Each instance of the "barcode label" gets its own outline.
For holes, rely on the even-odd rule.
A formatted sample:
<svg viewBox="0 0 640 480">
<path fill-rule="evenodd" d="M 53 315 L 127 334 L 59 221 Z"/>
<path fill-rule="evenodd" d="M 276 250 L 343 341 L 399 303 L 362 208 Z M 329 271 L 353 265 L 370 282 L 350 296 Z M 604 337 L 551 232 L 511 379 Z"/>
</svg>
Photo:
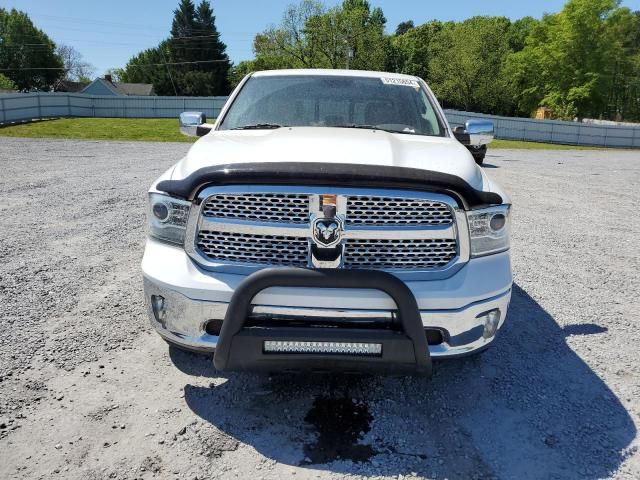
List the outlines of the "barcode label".
<svg viewBox="0 0 640 480">
<path fill-rule="evenodd" d="M 389 85 L 406 86 L 418 89 L 419 85 L 418 81 L 409 79 L 401 78 L 381 77 L 382 84 Z"/>
</svg>

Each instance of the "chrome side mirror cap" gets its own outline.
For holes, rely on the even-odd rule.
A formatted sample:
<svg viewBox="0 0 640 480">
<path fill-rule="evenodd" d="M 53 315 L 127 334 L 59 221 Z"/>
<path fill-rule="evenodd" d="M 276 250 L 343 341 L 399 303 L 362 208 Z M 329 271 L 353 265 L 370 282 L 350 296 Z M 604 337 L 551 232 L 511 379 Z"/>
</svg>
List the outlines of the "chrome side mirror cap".
<svg viewBox="0 0 640 480">
<path fill-rule="evenodd" d="M 199 137 L 205 135 L 210 132 L 214 125 L 207 124 L 206 114 L 200 112 L 184 112 L 179 116 L 180 132 L 187 136 Z"/>
<path fill-rule="evenodd" d="M 465 134 L 468 135 L 469 141 L 468 145 L 477 147 L 485 145 L 493 141 L 495 131 L 493 122 L 486 120 L 468 120 L 465 125 Z"/>
</svg>

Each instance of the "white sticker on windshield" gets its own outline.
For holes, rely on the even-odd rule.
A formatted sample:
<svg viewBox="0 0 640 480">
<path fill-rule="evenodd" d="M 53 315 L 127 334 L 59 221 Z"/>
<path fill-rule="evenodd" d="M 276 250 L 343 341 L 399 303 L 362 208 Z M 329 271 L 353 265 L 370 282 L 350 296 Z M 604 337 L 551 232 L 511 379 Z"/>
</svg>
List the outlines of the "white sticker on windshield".
<svg viewBox="0 0 640 480">
<path fill-rule="evenodd" d="M 381 77 L 382 84 L 389 85 L 408 86 L 419 90 L 419 85 L 418 81 L 409 79 L 401 78 L 385 77 Z"/>
</svg>

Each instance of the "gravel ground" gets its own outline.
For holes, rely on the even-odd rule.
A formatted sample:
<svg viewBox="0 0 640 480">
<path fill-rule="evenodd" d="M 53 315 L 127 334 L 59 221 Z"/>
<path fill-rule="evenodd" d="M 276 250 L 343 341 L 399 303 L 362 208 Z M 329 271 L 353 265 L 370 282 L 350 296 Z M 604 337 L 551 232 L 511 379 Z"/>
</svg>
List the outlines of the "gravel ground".
<svg viewBox="0 0 640 480">
<path fill-rule="evenodd" d="M 514 202 L 513 251 L 516 286 L 508 320 L 494 347 L 481 356 L 436 364 L 432 382 L 417 378 L 213 376 L 209 359 L 169 349 L 148 327 L 143 307 L 139 266 L 144 244 L 145 192 L 152 180 L 184 154 L 189 145 L 2 139 L 0 143 L 0 470 L 1 479 L 264 478 L 444 478 L 557 479 L 640 478 L 640 354 L 640 330 L 636 324 L 640 280 L 638 255 L 640 160 L 639 152 L 567 151 L 490 151 L 485 170 L 511 193 Z"/>
</svg>

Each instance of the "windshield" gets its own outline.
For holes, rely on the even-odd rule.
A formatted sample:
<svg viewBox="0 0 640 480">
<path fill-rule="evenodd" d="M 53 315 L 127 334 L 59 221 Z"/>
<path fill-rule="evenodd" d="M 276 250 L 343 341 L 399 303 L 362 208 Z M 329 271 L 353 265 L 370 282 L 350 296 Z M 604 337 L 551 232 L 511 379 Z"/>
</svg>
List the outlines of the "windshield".
<svg viewBox="0 0 640 480">
<path fill-rule="evenodd" d="M 396 78 L 303 75 L 297 76 L 282 75 L 278 76 L 252 77 L 247 81 L 229 109 L 220 126 L 219 130 L 275 128 L 286 126 L 362 128 L 374 128 L 397 133 L 436 136 L 442 136 L 444 131 L 428 95 L 416 80 Z"/>
</svg>

